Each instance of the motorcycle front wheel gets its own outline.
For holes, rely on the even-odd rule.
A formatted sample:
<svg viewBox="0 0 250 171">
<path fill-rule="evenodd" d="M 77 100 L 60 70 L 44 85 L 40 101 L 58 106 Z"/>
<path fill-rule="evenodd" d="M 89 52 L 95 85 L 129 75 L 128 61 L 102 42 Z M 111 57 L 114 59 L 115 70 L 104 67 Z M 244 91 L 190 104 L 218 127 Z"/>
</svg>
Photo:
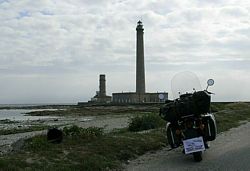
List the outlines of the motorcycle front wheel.
<svg viewBox="0 0 250 171">
<path fill-rule="evenodd" d="M 202 161 L 202 152 L 194 152 L 193 155 L 195 161 L 198 162 Z"/>
</svg>

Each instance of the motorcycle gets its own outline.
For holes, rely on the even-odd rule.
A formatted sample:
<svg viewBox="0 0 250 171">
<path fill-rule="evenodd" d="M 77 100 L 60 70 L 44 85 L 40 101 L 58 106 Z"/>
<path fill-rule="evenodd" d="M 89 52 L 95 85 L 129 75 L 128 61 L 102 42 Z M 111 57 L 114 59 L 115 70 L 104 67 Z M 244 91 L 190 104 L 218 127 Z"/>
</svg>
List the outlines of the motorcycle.
<svg viewBox="0 0 250 171">
<path fill-rule="evenodd" d="M 172 90 L 175 100 L 171 101 L 167 101 L 165 105 L 160 108 L 160 116 L 167 122 L 166 127 L 167 138 L 169 144 L 172 149 L 183 146 L 183 153 L 188 154 L 193 154 L 194 161 L 200 162 L 202 159 L 202 152 L 209 148 L 208 141 L 212 141 L 215 140 L 217 132 L 216 123 L 214 115 L 210 112 L 211 96 L 212 93 L 207 90 L 210 85 L 211 87 L 214 83 L 214 79 L 209 79 L 207 82 L 207 88 L 204 90 L 202 90 L 200 85 L 199 80 L 193 73 L 189 72 L 190 73 L 185 72 L 176 75 L 172 80 Z"/>
</svg>

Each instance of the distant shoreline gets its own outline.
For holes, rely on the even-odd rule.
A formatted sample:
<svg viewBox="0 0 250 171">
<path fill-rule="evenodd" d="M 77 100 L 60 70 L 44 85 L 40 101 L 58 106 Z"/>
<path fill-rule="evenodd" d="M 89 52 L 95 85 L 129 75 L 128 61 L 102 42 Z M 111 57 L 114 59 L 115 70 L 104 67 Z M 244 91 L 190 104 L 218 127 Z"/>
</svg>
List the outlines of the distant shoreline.
<svg viewBox="0 0 250 171">
<path fill-rule="evenodd" d="M 43 103 L 45 104 L 40 103 L 42 104 L 0 104 L 0 110 L 4 110 L 19 109 L 65 109 L 75 107 L 82 107 L 87 106 L 85 107 L 98 106 L 142 106 L 158 105 L 162 105 L 165 103 L 147 103 L 125 104 L 107 103 L 106 104 L 90 103 L 76 104 L 78 103 L 59 103 L 49 104 Z M 221 103 L 225 104 L 230 103 L 250 103 L 250 101 L 231 101 L 225 102 L 211 102 L 214 103 Z"/>
<path fill-rule="evenodd" d="M 19 109 L 60 109 L 64 108 L 63 109 L 74 106 L 77 106 L 77 104 L 65 103 L 61 103 L 63 104 L 0 104 L 0 110 L 4 110 Z"/>
</svg>

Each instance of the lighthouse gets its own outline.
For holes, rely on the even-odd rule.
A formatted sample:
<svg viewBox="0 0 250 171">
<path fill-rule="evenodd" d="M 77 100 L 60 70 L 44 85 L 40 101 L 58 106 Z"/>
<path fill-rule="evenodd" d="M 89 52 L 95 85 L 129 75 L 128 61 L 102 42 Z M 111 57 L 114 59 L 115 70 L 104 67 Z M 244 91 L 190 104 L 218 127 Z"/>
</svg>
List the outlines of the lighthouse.
<svg viewBox="0 0 250 171">
<path fill-rule="evenodd" d="M 144 29 L 141 21 L 138 21 L 137 24 L 136 30 L 137 34 L 136 39 L 136 92 L 138 95 L 142 95 L 145 94 L 145 76 L 144 59 L 144 41 L 143 39 Z"/>
<path fill-rule="evenodd" d="M 141 21 L 138 21 L 136 27 L 136 55 L 135 53 L 136 60 L 136 91 L 134 92 L 124 92 L 112 93 L 112 99 L 110 98 L 106 101 L 106 92 L 105 75 L 100 75 L 100 85 L 98 95 L 93 98 L 97 102 L 105 100 L 106 104 L 107 102 L 109 103 L 111 99 L 111 103 L 116 104 L 128 104 L 149 103 L 164 103 L 168 98 L 168 93 L 164 91 L 164 92 L 160 91 L 154 92 L 146 92 L 145 83 L 145 73 L 144 52 L 144 29 L 143 25 Z"/>
</svg>

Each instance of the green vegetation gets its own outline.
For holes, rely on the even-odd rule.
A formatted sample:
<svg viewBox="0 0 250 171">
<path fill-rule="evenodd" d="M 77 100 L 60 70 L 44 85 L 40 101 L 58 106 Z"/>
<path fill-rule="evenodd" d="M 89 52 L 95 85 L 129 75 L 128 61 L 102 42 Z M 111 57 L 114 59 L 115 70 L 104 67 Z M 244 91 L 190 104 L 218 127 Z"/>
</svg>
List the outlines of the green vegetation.
<svg viewBox="0 0 250 171">
<path fill-rule="evenodd" d="M 14 124 L 19 122 L 17 121 L 13 121 L 9 119 L 2 119 L 4 120 L 0 120 L 0 124 Z"/>
<path fill-rule="evenodd" d="M 85 116 L 108 115 L 112 114 L 115 115 L 134 114 L 142 114 L 150 112 L 153 113 L 157 113 L 159 110 L 160 104 L 154 104 L 150 105 L 139 105 L 119 106 L 114 106 L 110 105 L 104 106 L 84 106 L 76 107 L 78 106 L 73 106 L 64 110 L 58 110 L 52 111 L 48 110 L 42 111 L 35 111 L 27 113 L 27 115 L 38 116 L 48 116 L 46 115 L 53 116 L 67 116 L 71 115 L 76 116 Z"/>
<path fill-rule="evenodd" d="M 216 103 L 212 105 L 212 109 L 216 109 L 219 111 L 215 113 L 215 117 L 216 119 L 218 132 L 223 132 L 229 130 L 230 128 L 239 126 L 241 123 L 241 121 L 246 121 L 246 120 L 250 121 L 250 103 L 237 102 L 233 103 Z"/>
<path fill-rule="evenodd" d="M 144 111 L 141 110 L 136 117 L 130 119 L 130 123 L 128 128 L 114 130 L 113 132 L 108 133 L 104 133 L 102 128 L 91 127 L 89 128 L 80 128 L 76 126 L 67 127 L 63 129 L 64 135 L 62 143 L 58 144 L 48 143 L 46 137 L 47 136 L 37 136 L 26 141 L 24 145 L 20 151 L 0 157 L 0 170 L 13 170 L 17 171 L 26 170 L 83 170 L 87 171 L 110 170 L 116 170 L 121 168 L 123 163 L 147 152 L 160 149 L 165 146 L 167 141 L 165 136 L 164 121 L 159 119 L 158 112 L 152 112 L 156 111 L 155 106 L 151 109 L 148 105 Z M 250 120 L 250 103 L 212 103 L 212 109 L 215 113 L 216 121 L 217 121 L 218 133 L 240 125 L 241 121 Z M 150 131 L 134 132 L 148 129 L 155 128 Z M 124 108 L 123 112 L 127 113 L 129 110 Z M 134 108 L 131 113 L 136 111 Z"/>
<path fill-rule="evenodd" d="M 62 144 L 55 144 L 47 142 L 46 136 L 37 136 L 31 139 L 27 140 L 22 150 L 14 154 L 4 156 L 0 158 L 0 170 L 67 170 L 79 170 L 90 171 L 107 170 L 121 168 L 122 162 L 126 162 L 127 160 L 135 158 L 136 156 L 141 155 L 148 151 L 160 149 L 162 147 L 167 143 L 163 132 L 159 129 L 143 134 L 130 132 L 116 131 L 107 134 L 103 134 L 102 129 L 96 128 L 95 127 L 84 129 L 73 126 L 68 128 L 64 129 L 64 138 Z M 13 165 L 16 160 L 17 164 Z"/>
<path fill-rule="evenodd" d="M 68 127 L 64 127 L 63 132 L 66 136 L 72 136 L 70 137 L 77 136 L 82 137 L 89 139 L 99 137 L 104 134 L 103 132 L 103 128 L 94 127 L 84 128 L 79 127 L 75 125 Z"/>
<path fill-rule="evenodd" d="M 137 116 L 130 119 L 129 128 L 128 126 L 129 131 L 134 131 L 134 132 L 138 131 L 142 131 L 145 130 L 158 128 L 162 127 L 167 123 L 159 117 L 159 115 L 152 113 L 148 113 L 150 114 L 141 115 L 137 115 Z"/>
<path fill-rule="evenodd" d="M 24 128 L 20 128 L 6 129 L 0 129 L 0 135 L 4 135 L 13 134 L 20 133 L 29 132 L 36 131 L 45 130 L 49 128 L 49 126 L 43 125 L 35 125 L 28 127 Z"/>
</svg>

